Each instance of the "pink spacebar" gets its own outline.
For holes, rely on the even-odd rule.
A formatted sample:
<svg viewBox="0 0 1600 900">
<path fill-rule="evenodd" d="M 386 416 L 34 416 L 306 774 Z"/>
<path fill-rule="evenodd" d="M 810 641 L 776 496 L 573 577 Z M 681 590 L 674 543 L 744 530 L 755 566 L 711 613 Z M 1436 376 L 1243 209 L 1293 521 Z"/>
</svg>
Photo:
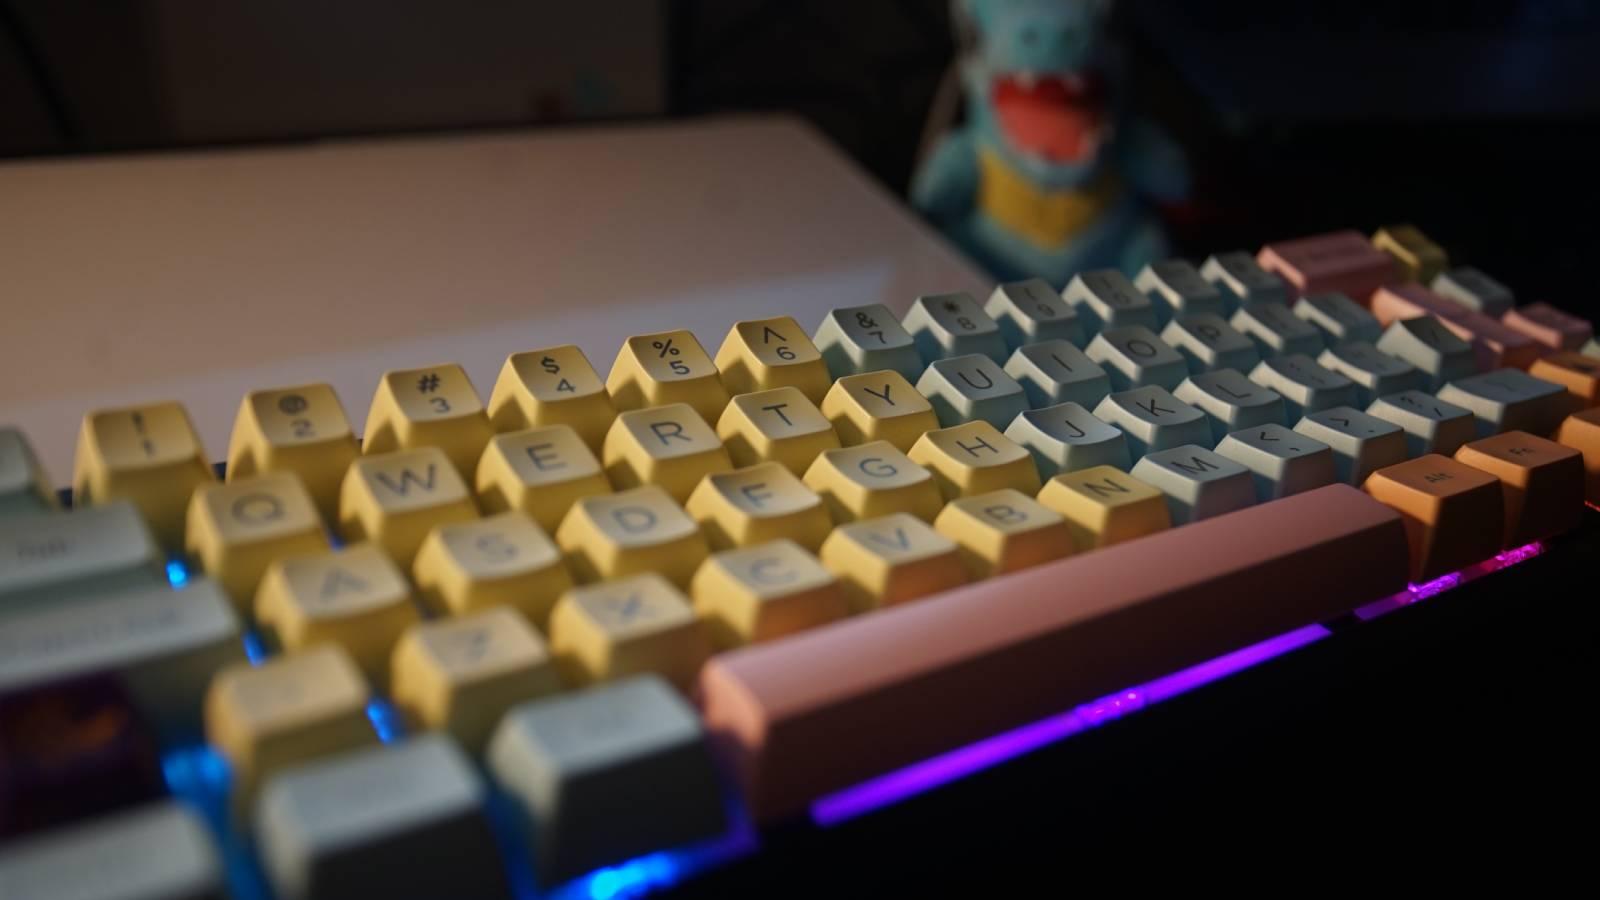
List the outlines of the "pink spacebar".
<svg viewBox="0 0 1600 900">
<path fill-rule="evenodd" d="M 1408 564 L 1406 535 L 1399 515 L 1352 487 L 1334 485 L 867 615 L 769 644 L 718 655 L 702 671 L 700 690 L 705 719 L 732 763 L 753 815 L 764 822 L 794 814 L 823 794 L 1296 628 L 1328 619 L 1404 589 Z"/>
</svg>

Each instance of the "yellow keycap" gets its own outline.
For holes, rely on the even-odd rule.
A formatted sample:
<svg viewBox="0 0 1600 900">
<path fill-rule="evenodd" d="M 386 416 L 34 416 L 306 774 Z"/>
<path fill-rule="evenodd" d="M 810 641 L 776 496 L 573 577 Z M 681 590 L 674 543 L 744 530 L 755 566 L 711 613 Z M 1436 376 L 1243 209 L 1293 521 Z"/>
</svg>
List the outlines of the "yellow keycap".
<svg viewBox="0 0 1600 900">
<path fill-rule="evenodd" d="M 560 599 L 551 617 L 551 646 L 569 680 L 584 683 L 614 679 L 641 673 L 658 673 L 687 693 L 710 652 L 708 636 L 681 590 L 657 574 L 644 575 L 576 588 Z"/>
<path fill-rule="evenodd" d="M 816 557 L 793 541 L 782 539 L 712 554 L 698 569 L 690 587 L 695 610 L 705 623 L 715 646 L 721 649 L 773 640 L 844 617 L 850 611 L 845 593 L 837 578 Z"/>
<path fill-rule="evenodd" d="M 879 517 L 897 512 L 908 512 L 931 523 L 944 503 L 937 485 L 928 470 L 913 462 L 902 452 L 887 442 L 879 441 L 824 452 L 805 474 L 804 484 L 823 498 L 833 520 L 838 523 Z"/>
<path fill-rule="evenodd" d="M 484 610 L 462 617 L 413 625 L 401 638 L 393 654 L 390 680 L 392 699 L 413 726 L 449 732 L 473 753 L 481 753 L 504 712 L 516 704 L 560 691 L 564 686 L 544 640 L 517 611 L 504 607 Z"/>
<path fill-rule="evenodd" d="M 815 553 L 833 527 L 833 521 L 821 498 L 788 469 L 775 462 L 767 462 L 729 472 L 712 474 L 703 479 L 690 497 L 686 510 L 700 525 L 712 549 L 721 550 L 789 538 Z"/>
<path fill-rule="evenodd" d="M 946 500 L 1009 488 L 1031 495 L 1036 494 L 1041 486 L 1038 469 L 1029 452 L 984 420 L 975 420 L 963 424 L 927 432 L 910 450 L 908 458 L 929 470 Z"/>
<path fill-rule="evenodd" d="M 580 349 L 571 344 L 509 355 L 502 368 L 490 396 L 488 414 L 495 430 L 505 432 L 552 425 L 569 425 L 593 450 L 598 451 L 616 413 L 605 385 Z"/>
<path fill-rule="evenodd" d="M 721 440 L 694 408 L 683 402 L 620 413 L 607 434 L 602 456 L 608 478 L 616 488 L 625 489 L 652 483 L 661 487 L 680 503 L 685 501 L 705 475 L 732 470 L 732 462 Z"/>
<path fill-rule="evenodd" d="M 301 386 L 249 392 L 242 402 L 236 417 L 228 449 L 226 476 L 230 482 L 264 473 L 291 471 L 300 477 L 325 521 L 336 520 L 340 485 L 345 472 L 360 452 L 343 407 L 332 387 L 326 384 L 310 384 Z"/>
<path fill-rule="evenodd" d="M 733 395 L 770 390 L 786 386 L 797 388 L 814 403 L 820 403 L 833 381 L 825 362 L 802 328 L 790 317 L 784 317 L 738 322 L 730 330 L 714 359 L 727 389 Z"/>
<path fill-rule="evenodd" d="M 441 448 L 462 476 L 469 479 L 493 431 L 477 394 L 463 369 L 454 363 L 432 367 L 388 372 L 382 377 L 368 414 L 362 446 L 363 453 L 369 455 L 431 447 Z"/>
<path fill-rule="evenodd" d="M 233 480 L 225 484 L 203 485 L 193 493 L 187 514 L 186 545 L 188 552 L 199 560 L 202 568 L 222 585 L 240 612 L 251 611 L 257 587 L 270 563 L 279 557 L 312 554 L 329 546 L 311 497 L 295 474 L 286 471 Z"/>
<path fill-rule="evenodd" d="M 184 408 L 179 403 L 165 403 L 89 413 L 84 419 L 77 444 L 73 483 L 75 505 L 101 504 L 120 499 L 131 500 L 138 508 L 157 539 L 169 550 L 181 550 L 188 503 L 195 488 L 215 481 L 214 471 Z"/>
<path fill-rule="evenodd" d="M 685 402 L 694 407 L 706 422 L 717 421 L 730 397 L 716 367 L 691 332 L 680 330 L 628 338 L 614 362 L 606 382 L 613 404 L 620 411 Z"/>
<path fill-rule="evenodd" d="M 1063 516 L 1067 522 L 1077 548 L 1083 550 L 1107 546 L 1167 529 L 1170 525 L 1170 514 L 1163 493 L 1112 466 L 1097 466 L 1059 475 L 1045 483 L 1037 498 L 1041 504 Z"/>
<path fill-rule="evenodd" d="M 401 635 L 418 617 L 404 573 L 381 551 L 371 544 L 355 544 L 342 549 L 280 559 L 269 566 L 255 599 L 255 617 L 287 651 L 297 651 L 328 643 L 341 646 L 372 681 L 382 684 L 387 675 L 390 652 Z"/>
<path fill-rule="evenodd" d="M 585 498 L 574 505 L 556 532 L 556 540 L 566 558 L 568 569 L 580 584 L 656 571 L 685 588 L 697 567 L 709 553 L 707 543 L 695 521 L 660 487 L 651 485 L 602 496 Z"/>
<path fill-rule="evenodd" d="M 910 601 L 967 583 L 969 573 L 956 544 L 920 519 L 902 512 L 839 526 L 824 543 L 820 555 L 822 563 L 839 578 L 855 611 L 864 611 Z"/>
<path fill-rule="evenodd" d="M 1425 285 L 1431 284 L 1434 278 L 1448 266 L 1448 259 L 1444 250 L 1414 226 L 1409 224 L 1389 226 L 1381 229 L 1373 235 L 1372 242 L 1375 247 L 1386 252 L 1398 262 L 1406 280 L 1418 281 Z M 1361 303 L 1365 302 L 1366 298 L 1352 298 Z"/>
<path fill-rule="evenodd" d="M 883 440 L 903 451 L 908 449 L 926 432 L 940 427 L 938 418 L 928 400 L 897 372 L 886 370 L 842 377 L 836 381 L 823 400 L 821 411 L 832 423 L 842 444 L 848 446 Z"/>
<path fill-rule="evenodd" d="M 551 606 L 574 584 L 553 541 L 528 516 L 514 511 L 477 520 L 440 526 L 426 537 L 413 566 L 414 579 L 424 602 L 433 612 L 458 616 L 500 606 L 514 607 L 540 628 L 546 627 Z"/>
<path fill-rule="evenodd" d="M 355 664 L 342 649 L 325 646 L 305 653 L 271 659 L 259 667 L 239 665 L 223 670 L 212 679 L 204 703 L 204 725 L 207 742 L 219 750 L 230 765 L 236 812 L 245 810 L 260 784 L 273 774 L 318 757 L 377 744 L 377 736 L 365 713 L 369 690 Z"/>
<path fill-rule="evenodd" d="M 842 446 L 832 425 L 815 404 L 796 388 L 784 387 L 773 390 L 738 395 L 731 400 L 717 424 L 717 430 L 735 466 L 744 467 L 767 461 L 780 462 L 798 476 L 803 474 L 821 452 Z"/>
<path fill-rule="evenodd" d="M 612 487 L 593 451 L 570 425 L 552 425 L 498 435 L 490 441 L 477 468 L 475 484 L 479 506 L 485 514 L 516 510 L 527 514 L 546 531 L 553 531 L 574 502 L 583 497 L 611 492 Z"/>
<path fill-rule="evenodd" d="M 1064 518 L 1026 494 L 1010 488 L 950 501 L 935 520 L 935 530 L 957 543 L 975 580 L 1017 570 L 1070 555 L 1074 549 L 1073 536 Z"/>
<path fill-rule="evenodd" d="M 403 567 L 410 567 L 417 551 L 429 531 L 438 525 L 475 519 L 477 510 L 456 468 L 439 448 L 430 447 L 361 458 L 350 467 L 342 484 L 339 529 L 342 538 L 349 542 L 368 540 L 376 542 Z"/>
</svg>

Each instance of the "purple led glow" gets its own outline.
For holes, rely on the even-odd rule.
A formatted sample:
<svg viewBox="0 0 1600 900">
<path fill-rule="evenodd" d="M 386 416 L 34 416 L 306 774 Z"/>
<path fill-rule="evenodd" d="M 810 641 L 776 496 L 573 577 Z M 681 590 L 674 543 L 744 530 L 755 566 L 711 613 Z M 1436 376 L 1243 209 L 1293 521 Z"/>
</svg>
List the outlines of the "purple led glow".
<svg viewBox="0 0 1600 900">
<path fill-rule="evenodd" d="M 1360 621 L 1368 621 L 1403 607 L 1434 596 L 1483 576 L 1533 558 L 1543 553 L 1545 548 L 1542 542 L 1535 542 L 1496 554 L 1492 559 L 1421 584 L 1410 584 L 1405 591 L 1355 609 L 1354 614 Z"/>
</svg>

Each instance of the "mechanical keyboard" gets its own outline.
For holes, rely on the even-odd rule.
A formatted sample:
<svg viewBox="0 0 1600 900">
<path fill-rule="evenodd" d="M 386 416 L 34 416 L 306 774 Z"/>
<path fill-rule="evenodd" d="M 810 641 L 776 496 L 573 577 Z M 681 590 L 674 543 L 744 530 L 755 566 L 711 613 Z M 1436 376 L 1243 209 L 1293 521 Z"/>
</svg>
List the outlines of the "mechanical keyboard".
<svg viewBox="0 0 1600 900">
<path fill-rule="evenodd" d="M 779 829 L 835 826 L 1351 629 L 1594 531 L 1583 506 L 1600 504 L 1600 353 L 1590 323 L 1460 265 L 1413 226 L 1370 235 L 1340 232 L 1122 273 L 1085 271 L 1061 289 L 1037 280 L 915 298 L 903 315 L 879 305 L 834 308 L 812 330 L 786 315 L 732 322 L 721 336 L 674 330 L 627 337 L 605 371 L 574 345 L 548 345 L 510 355 L 485 398 L 456 363 L 381 373 L 359 439 L 334 388 L 315 383 L 254 390 L 242 399 L 221 464 L 177 402 L 88 412 L 79 433 L 70 489 L 59 490 L 20 429 L 0 433 L 0 897 L 636 896 L 756 855 Z"/>
</svg>

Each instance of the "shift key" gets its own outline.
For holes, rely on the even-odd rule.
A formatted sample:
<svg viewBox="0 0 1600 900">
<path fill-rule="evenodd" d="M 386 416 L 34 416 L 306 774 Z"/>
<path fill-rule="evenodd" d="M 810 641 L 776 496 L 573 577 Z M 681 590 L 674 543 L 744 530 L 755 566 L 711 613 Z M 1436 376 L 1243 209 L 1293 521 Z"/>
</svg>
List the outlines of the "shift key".
<svg viewBox="0 0 1600 900">
<path fill-rule="evenodd" d="M 163 557 L 135 506 L 126 500 L 64 513 L 45 513 L 0 519 L 0 608 L 88 593 L 166 585 Z"/>
</svg>

